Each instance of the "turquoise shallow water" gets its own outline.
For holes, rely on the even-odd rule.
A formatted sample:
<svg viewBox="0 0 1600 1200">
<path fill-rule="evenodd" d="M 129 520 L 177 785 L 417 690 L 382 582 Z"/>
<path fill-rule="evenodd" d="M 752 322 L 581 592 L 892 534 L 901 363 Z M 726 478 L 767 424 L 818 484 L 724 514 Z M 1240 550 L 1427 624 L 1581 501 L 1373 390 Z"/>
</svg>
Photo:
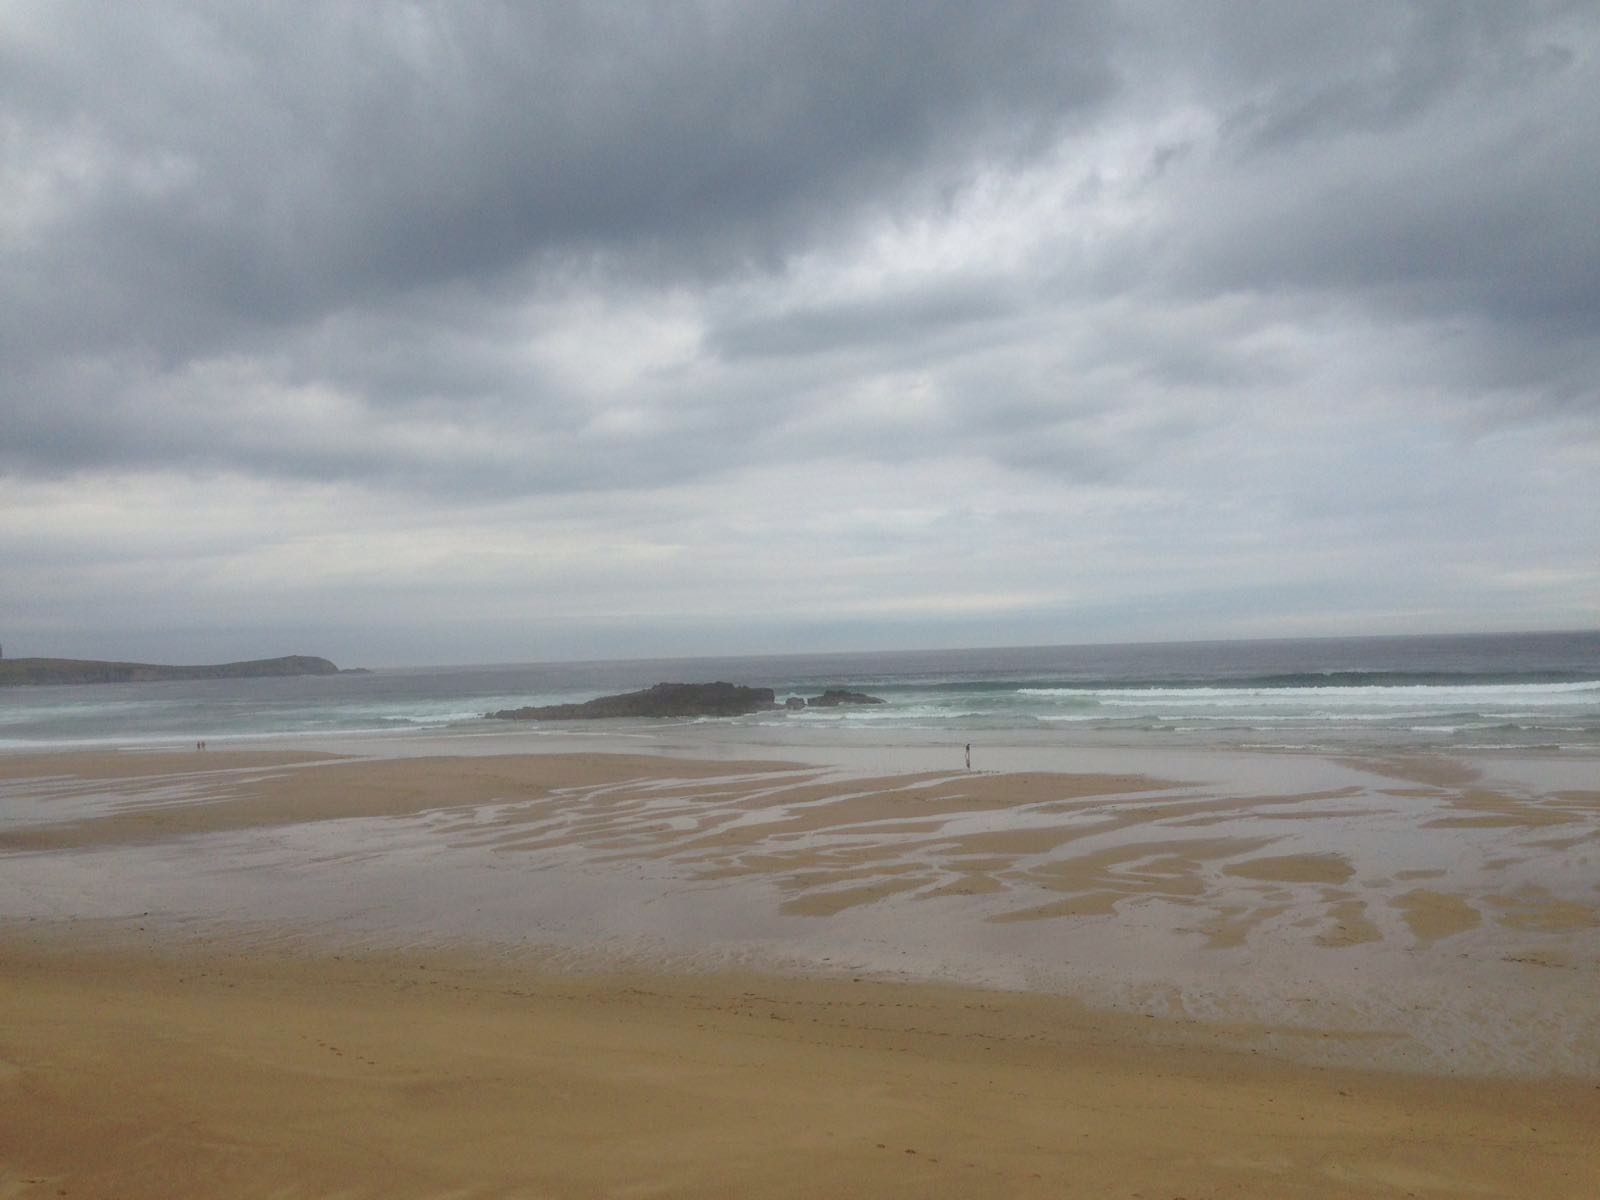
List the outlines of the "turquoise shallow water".
<svg viewBox="0 0 1600 1200">
<path fill-rule="evenodd" d="M 1600 631 L 1466 637 L 1327 639 L 979 649 L 943 651 L 410 668 L 338 676 L 6 689 L 0 692 L 0 749 L 185 743 L 200 739 L 267 740 L 323 734 L 477 732 L 497 727 L 481 714 L 501 708 L 579 700 L 667 681 L 724 680 L 774 688 L 780 698 L 842 686 L 867 690 L 888 702 L 872 707 L 759 714 L 730 721 L 760 731 L 764 742 L 817 737 L 1057 742 L 1314 750 L 1505 750 L 1600 751 Z"/>
</svg>

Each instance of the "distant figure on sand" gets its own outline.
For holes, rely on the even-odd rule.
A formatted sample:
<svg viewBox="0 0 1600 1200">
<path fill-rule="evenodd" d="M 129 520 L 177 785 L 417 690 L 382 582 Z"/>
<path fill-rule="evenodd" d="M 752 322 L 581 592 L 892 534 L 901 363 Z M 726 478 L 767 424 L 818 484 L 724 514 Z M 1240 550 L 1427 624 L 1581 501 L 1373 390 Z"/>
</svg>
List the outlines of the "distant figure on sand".
<svg viewBox="0 0 1600 1200">
<path fill-rule="evenodd" d="M 971 768 L 971 744 L 967 743 L 965 747 L 966 767 L 969 771 Z"/>
</svg>

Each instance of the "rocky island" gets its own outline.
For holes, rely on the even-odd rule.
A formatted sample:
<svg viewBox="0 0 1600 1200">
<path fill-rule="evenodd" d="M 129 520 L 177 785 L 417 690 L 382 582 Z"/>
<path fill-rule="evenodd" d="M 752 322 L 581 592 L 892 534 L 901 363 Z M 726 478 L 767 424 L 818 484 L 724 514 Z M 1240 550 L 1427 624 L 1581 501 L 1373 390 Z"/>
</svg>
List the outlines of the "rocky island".
<svg viewBox="0 0 1600 1200">
<path fill-rule="evenodd" d="M 524 707 L 485 713 L 487 719 L 544 721 L 630 718 L 736 716 L 780 708 L 772 689 L 736 685 L 725 682 L 704 683 L 659 683 L 645 690 L 602 697 L 582 703 Z M 878 698 L 839 689 L 827 689 L 822 695 L 808 699 L 790 697 L 782 707 L 789 709 L 845 705 L 886 703 Z"/>
<path fill-rule="evenodd" d="M 0 686 L 51 685 L 167 681 L 339 674 L 341 669 L 327 659 L 313 656 L 293 655 L 275 658 L 218 664 L 186 666 L 53 658 L 0 659 Z"/>
<path fill-rule="evenodd" d="M 518 720 L 558 720 L 655 717 L 734 716 L 776 708 L 773 689 L 738 686 L 724 682 L 707 683 L 660 683 L 642 691 L 602 697 L 584 703 L 525 707 L 486 714 L 491 719 Z"/>
<path fill-rule="evenodd" d="M 887 703 L 883 699 L 862 693 L 843 689 L 827 689 L 819 696 L 811 697 L 806 700 L 806 707 L 835 707 L 849 705 L 878 705 Z"/>
</svg>

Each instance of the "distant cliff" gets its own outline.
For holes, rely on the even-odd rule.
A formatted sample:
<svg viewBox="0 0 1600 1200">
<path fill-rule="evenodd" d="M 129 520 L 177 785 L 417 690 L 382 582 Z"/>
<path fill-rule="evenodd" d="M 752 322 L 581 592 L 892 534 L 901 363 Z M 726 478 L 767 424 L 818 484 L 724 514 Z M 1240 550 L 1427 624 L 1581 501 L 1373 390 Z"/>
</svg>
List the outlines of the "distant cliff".
<svg viewBox="0 0 1600 1200">
<path fill-rule="evenodd" d="M 776 708 L 773 689 L 745 687 L 722 682 L 696 684 L 661 683 L 643 691 L 603 697 L 583 703 L 502 710 L 485 715 L 492 719 L 523 720 L 563 720 L 652 717 L 733 716 Z"/>
<path fill-rule="evenodd" d="M 276 658 L 209 665 L 187 666 L 47 658 L 0 659 L 0 686 L 113 683 L 338 674 L 340 669 L 329 660 L 318 657 L 294 655 Z"/>
</svg>

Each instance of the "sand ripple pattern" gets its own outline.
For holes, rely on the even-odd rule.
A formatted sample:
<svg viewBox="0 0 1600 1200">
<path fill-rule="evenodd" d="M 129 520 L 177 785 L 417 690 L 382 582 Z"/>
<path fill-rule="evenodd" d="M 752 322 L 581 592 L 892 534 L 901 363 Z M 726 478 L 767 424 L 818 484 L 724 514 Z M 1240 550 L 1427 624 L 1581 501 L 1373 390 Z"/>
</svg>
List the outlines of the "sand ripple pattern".
<svg viewBox="0 0 1600 1200">
<path fill-rule="evenodd" d="M 326 936 L 459 940 L 934 978 L 1047 990 L 1190 1021 L 1268 1020 L 1284 1037 L 1404 1042 L 1424 1059 L 1507 1069 L 1535 1061 L 1600 1073 L 1600 791 L 1517 787 L 1463 763 L 1412 759 L 1320 764 L 1307 791 L 1271 790 L 1120 774 L 929 772 L 875 777 L 820 767 L 580 755 L 351 761 L 302 756 L 294 760 L 150 755 L 108 766 L 87 755 L 43 765 L 6 759 L 0 789 L 0 901 L 12 919 L 111 920 L 312 929 Z"/>
</svg>

